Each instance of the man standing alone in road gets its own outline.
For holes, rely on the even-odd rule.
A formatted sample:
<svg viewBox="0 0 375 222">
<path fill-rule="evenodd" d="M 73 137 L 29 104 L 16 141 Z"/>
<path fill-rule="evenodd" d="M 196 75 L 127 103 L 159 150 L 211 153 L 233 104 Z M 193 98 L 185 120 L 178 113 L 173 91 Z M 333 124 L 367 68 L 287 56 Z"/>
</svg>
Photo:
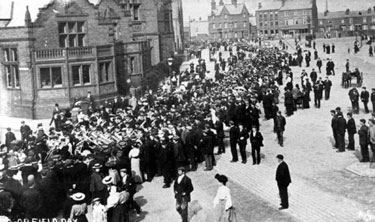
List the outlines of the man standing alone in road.
<svg viewBox="0 0 375 222">
<path fill-rule="evenodd" d="M 279 164 L 276 171 L 276 179 L 279 191 L 281 202 L 279 210 L 287 209 L 289 207 L 288 196 L 288 187 L 291 182 L 290 171 L 289 173 L 288 165 L 282 160 L 284 159 L 283 155 L 279 154 L 275 157 L 278 159 Z"/>
<path fill-rule="evenodd" d="M 187 222 L 188 220 L 188 203 L 189 203 L 191 199 L 190 194 L 194 189 L 190 178 L 186 176 L 184 167 L 179 167 L 178 170 L 178 177 L 175 182 L 174 185 L 174 190 L 176 201 L 176 208 L 177 212 L 181 215 L 182 221 L 183 222 Z"/>
</svg>

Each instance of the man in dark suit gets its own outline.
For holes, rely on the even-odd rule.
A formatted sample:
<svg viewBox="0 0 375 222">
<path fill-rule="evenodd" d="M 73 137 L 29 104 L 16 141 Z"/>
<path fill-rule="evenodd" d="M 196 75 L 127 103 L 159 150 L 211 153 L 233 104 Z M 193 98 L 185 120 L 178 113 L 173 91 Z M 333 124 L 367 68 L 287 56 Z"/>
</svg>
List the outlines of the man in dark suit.
<svg viewBox="0 0 375 222">
<path fill-rule="evenodd" d="M 347 113 L 347 119 L 348 117 L 347 126 L 348 137 L 349 143 L 347 149 L 350 150 L 354 150 L 354 146 L 355 142 L 354 139 L 354 134 L 357 133 L 355 120 L 353 119 L 352 114 L 353 113 L 349 113 L 351 112 Z"/>
<path fill-rule="evenodd" d="M 253 165 L 258 164 L 260 164 L 261 160 L 260 155 L 260 149 L 262 145 L 263 147 L 263 137 L 261 133 L 258 130 L 256 126 L 253 126 L 251 131 L 250 134 L 250 141 L 252 149 L 251 154 L 252 152 Z"/>
<path fill-rule="evenodd" d="M 8 149 L 9 150 L 11 146 L 11 142 L 15 140 L 16 140 L 15 134 L 12 131 L 11 133 L 11 128 L 8 127 L 7 129 L 7 133 L 5 135 L 5 143 Z"/>
<path fill-rule="evenodd" d="M 357 89 L 357 87 L 356 89 L 355 87 L 351 89 L 348 94 L 350 98 L 352 106 L 352 111 L 354 114 L 358 114 L 359 112 L 359 93 Z"/>
<path fill-rule="evenodd" d="M 320 73 L 321 73 L 322 61 L 319 57 L 317 63 L 318 64 L 316 64 L 318 68 L 319 72 Z"/>
<path fill-rule="evenodd" d="M 238 141 L 242 163 L 246 164 L 247 160 L 246 151 L 247 139 L 249 138 L 249 134 L 247 129 L 245 128 L 244 127 L 242 123 L 240 123 L 239 126 L 239 141 Z"/>
<path fill-rule="evenodd" d="M 26 126 L 25 121 L 21 121 L 20 134 L 21 132 L 21 140 L 23 141 L 27 140 L 25 139 L 28 138 L 29 134 L 33 133 L 32 132 L 31 129 L 27 124 Z"/>
<path fill-rule="evenodd" d="M 280 110 L 279 112 L 278 110 L 277 115 L 274 119 L 274 131 L 277 135 L 278 142 L 282 148 L 283 145 L 283 133 L 285 130 L 286 121 L 284 115 L 283 117 Z"/>
<path fill-rule="evenodd" d="M 194 189 L 190 178 L 186 176 L 184 167 L 179 167 L 178 170 L 178 177 L 175 181 L 174 186 L 174 192 L 176 200 L 176 208 L 177 212 L 181 215 L 182 219 L 182 222 L 187 222 L 188 220 L 188 204 L 191 200 L 190 194 Z"/>
<path fill-rule="evenodd" d="M 362 87 L 363 91 L 362 91 L 360 96 L 361 100 L 362 101 L 364 105 L 365 113 L 369 113 L 368 105 L 369 99 L 370 96 L 368 90 L 367 92 L 366 87 Z"/>
<path fill-rule="evenodd" d="M 338 112 L 337 115 L 338 119 L 337 120 L 337 130 L 338 146 L 338 150 L 335 152 L 344 152 L 345 150 L 345 133 L 347 124 L 345 118 L 344 120 L 342 112 Z"/>
<path fill-rule="evenodd" d="M 325 100 L 328 100 L 330 97 L 330 93 L 332 85 L 332 81 L 330 80 L 328 76 L 327 76 L 325 81 L 323 82 L 324 86 L 325 96 Z"/>
<path fill-rule="evenodd" d="M 372 88 L 372 92 L 370 98 L 370 99 L 372 103 L 372 108 L 373 108 L 372 112 L 375 113 L 375 88 Z"/>
<path fill-rule="evenodd" d="M 217 154 L 225 153 L 224 136 L 225 138 L 224 129 L 224 125 L 222 121 L 221 122 L 221 117 L 218 117 L 218 119 L 215 124 L 215 127 L 217 135 L 218 150 Z"/>
<path fill-rule="evenodd" d="M 239 132 L 240 134 L 238 127 L 233 123 L 235 122 L 231 121 L 229 122 L 230 128 L 230 133 L 229 131 L 230 140 L 230 144 L 232 157 L 232 161 L 230 162 L 237 162 L 238 160 L 237 147 L 237 143 L 239 139 Z"/>
<path fill-rule="evenodd" d="M 331 112 L 332 119 L 331 120 L 331 126 L 333 134 L 334 140 L 335 141 L 334 148 L 338 148 L 337 133 L 337 118 L 338 120 L 336 113 L 336 111 L 334 110 L 329 111 Z"/>
<path fill-rule="evenodd" d="M 368 131 L 369 129 L 367 125 L 366 126 L 366 121 L 365 119 L 361 119 L 360 122 L 360 126 L 361 126 L 358 132 L 359 138 L 359 142 L 361 151 L 362 159 L 361 158 L 360 162 L 369 162 L 369 151 L 368 147 L 369 141 L 369 136 Z"/>
<path fill-rule="evenodd" d="M 279 191 L 281 202 L 279 210 L 287 209 L 289 207 L 288 198 L 288 187 L 291 182 L 290 171 L 289 173 L 288 165 L 282 160 L 284 159 L 283 155 L 279 154 L 275 157 L 278 159 L 279 164 L 276 171 L 276 179 Z"/>
</svg>

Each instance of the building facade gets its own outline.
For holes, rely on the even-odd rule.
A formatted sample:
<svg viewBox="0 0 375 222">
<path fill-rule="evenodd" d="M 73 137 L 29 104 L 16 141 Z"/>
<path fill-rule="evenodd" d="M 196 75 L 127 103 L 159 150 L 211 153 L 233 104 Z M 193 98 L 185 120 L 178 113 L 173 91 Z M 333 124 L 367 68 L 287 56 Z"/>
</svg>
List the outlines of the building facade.
<svg viewBox="0 0 375 222">
<path fill-rule="evenodd" d="M 309 34 L 314 34 L 318 29 L 318 14 L 317 9 L 316 0 L 277 0 L 272 2 L 268 2 L 268 5 L 265 7 L 260 6 L 256 12 L 258 33 L 260 37 L 266 38 L 285 37 L 290 37 L 305 36 Z"/>
<path fill-rule="evenodd" d="M 40 8 L 37 18 L 32 22 L 29 10 L 25 7 L 24 19 L 23 24 L 16 24 L 0 28 L 0 97 L 1 101 L 0 110 L 0 115 L 29 118 L 51 118 L 51 111 L 55 103 L 59 103 L 62 108 L 70 106 L 75 99 L 84 99 L 89 91 L 97 102 L 111 98 L 119 94 L 128 92 L 130 85 L 134 87 L 139 86 L 146 70 L 150 69 L 152 64 L 170 55 L 170 51 L 174 50 L 174 41 L 167 42 L 161 37 L 171 35 L 173 40 L 172 15 L 167 2 L 154 1 L 157 5 L 150 6 L 150 1 L 136 1 L 110 0 L 94 1 L 99 3 L 94 4 L 88 0 L 67 1 L 63 0 L 55 0 Z M 156 15 L 163 14 L 152 19 L 148 17 L 149 14 Z M 154 26 L 161 25 L 159 31 Z M 155 31 L 155 35 L 146 35 Z M 15 2 L 15 7 L 21 7 Z"/>
<path fill-rule="evenodd" d="M 215 0 L 212 0 L 211 7 L 211 14 L 208 18 L 209 28 L 209 36 L 211 40 L 233 40 L 246 38 L 250 38 L 250 27 L 249 20 L 250 14 L 245 4 L 238 4 L 236 0 L 231 0 L 231 4 L 224 4 L 223 0 L 220 0 L 219 4 L 217 7 Z"/>
<path fill-rule="evenodd" d="M 206 19 L 206 21 L 200 19 L 198 20 L 193 20 L 189 22 L 189 24 L 190 36 L 193 41 L 195 39 L 200 40 L 207 40 L 209 35 L 209 23 Z"/>
<path fill-rule="evenodd" d="M 346 36 L 367 35 L 375 35 L 375 7 L 365 10 L 361 11 L 351 11 L 348 9 L 345 11 L 329 12 L 319 13 L 319 25 L 318 25 L 320 37 L 342 37 Z"/>
</svg>

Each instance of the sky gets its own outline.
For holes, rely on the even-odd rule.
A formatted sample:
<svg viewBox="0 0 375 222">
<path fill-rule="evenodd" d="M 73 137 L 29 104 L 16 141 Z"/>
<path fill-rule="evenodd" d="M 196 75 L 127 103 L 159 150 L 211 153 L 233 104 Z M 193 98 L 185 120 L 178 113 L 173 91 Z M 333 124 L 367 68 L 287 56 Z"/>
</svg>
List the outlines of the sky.
<svg viewBox="0 0 375 222">
<path fill-rule="evenodd" d="M 207 20 L 207 16 L 210 14 L 211 6 L 211 0 L 182 0 L 184 17 L 184 21 L 185 25 L 188 25 L 189 19 L 193 19 L 198 20 L 201 16 L 202 20 Z M 351 10 L 366 10 L 370 7 L 375 6 L 375 0 L 328 0 L 328 11 L 340 11 L 345 10 L 348 8 Z M 264 2 L 261 0 L 236 0 L 240 3 L 245 3 L 249 11 L 254 14 L 259 2 Z M 317 0 L 318 12 L 324 12 L 326 5 L 326 0 Z M 232 0 L 224 0 L 224 4 L 230 4 Z M 220 0 L 216 0 L 217 6 Z"/>
<path fill-rule="evenodd" d="M 16 23 L 18 18 L 18 23 L 23 24 L 24 16 L 26 5 L 28 5 L 31 13 L 32 19 L 34 21 L 39 8 L 41 8 L 51 0 L 0 0 L 0 18 L 9 13 L 9 9 L 5 6 L 10 6 L 10 2 L 15 1 L 15 16 L 17 19 L 13 22 Z M 198 20 L 200 17 L 204 20 L 206 20 L 211 11 L 211 0 L 182 0 L 183 7 L 184 21 L 185 25 L 188 26 L 189 18 Z M 329 11 L 335 11 L 344 10 L 348 8 L 351 10 L 366 10 L 370 7 L 375 6 L 375 0 L 328 0 L 328 7 Z M 263 0 L 236 0 L 240 3 L 245 3 L 249 9 L 250 13 L 254 13 L 257 8 L 259 2 L 263 2 Z M 325 9 L 325 4 L 326 0 L 317 0 L 318 11 L 322 13 Z M 224 3 L 229 4 L 232 0 L 224 0 Z M 89 0 L 93 2 L 97 2 L 99 0 Z M 216 0 L 217 4 L 219 3 L 219 0 Z M 70 0 L 63 0 L 68 1 Z"/>
</svg>

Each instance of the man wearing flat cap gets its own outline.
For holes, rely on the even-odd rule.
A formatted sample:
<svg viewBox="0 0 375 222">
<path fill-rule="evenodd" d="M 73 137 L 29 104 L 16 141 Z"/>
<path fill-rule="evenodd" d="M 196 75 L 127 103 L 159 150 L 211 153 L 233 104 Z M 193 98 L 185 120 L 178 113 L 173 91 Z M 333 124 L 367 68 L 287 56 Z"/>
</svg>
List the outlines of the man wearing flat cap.
<svg viewBox="0 0 375 222">
<path fill-rule="evenodd" d="M 370 96 L 371 104 L 372 102 L 372 112 L 375 113 L 375 88 L 372 88 L 372 92 Z"/>
<path fill-rule="evenodd" d="M 190 194 L 194 189 L 190 178 L 186 176 L 184 167 L 179 167 L 178 170 L 178 176 L 174 184 L 174 192 L 176 200 L 176 208 L 177 212 L 181 215 L 182 221 L 183 222 L 187 222 L 188 220 L 188 204 L 191 200 Z"/>
<path fill-rule="evenodd" d="M 291 182 L 291 179 L 289 170 L 288 166 L 284 161 L 284 156 L 280 154 L 279 153 L 276 157 L 278 161 L 279 164 L 276 171 L 276 179 L 279 191 L 281 202 L 279 210 L 287 209 L 289 207 L 288 196 L 288 187 Z"/>
</svg>

